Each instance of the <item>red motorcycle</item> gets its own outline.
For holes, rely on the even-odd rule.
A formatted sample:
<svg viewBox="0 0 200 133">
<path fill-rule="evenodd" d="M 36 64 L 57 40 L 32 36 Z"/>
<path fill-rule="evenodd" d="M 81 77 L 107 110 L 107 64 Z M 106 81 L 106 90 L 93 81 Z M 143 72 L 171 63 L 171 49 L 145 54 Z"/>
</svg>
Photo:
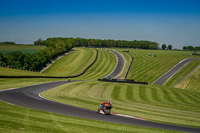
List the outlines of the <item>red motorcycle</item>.
<svg viewBox="0 0 200 133">
<path fill-rule="evenodd" d="M 113 107 L 111 103 L 107 103 L 105 104 L 101 104 L 99 110 L 98 108 L 98 113 L 108 115 L 111 113 L 111 110 Z"/>
</svg>

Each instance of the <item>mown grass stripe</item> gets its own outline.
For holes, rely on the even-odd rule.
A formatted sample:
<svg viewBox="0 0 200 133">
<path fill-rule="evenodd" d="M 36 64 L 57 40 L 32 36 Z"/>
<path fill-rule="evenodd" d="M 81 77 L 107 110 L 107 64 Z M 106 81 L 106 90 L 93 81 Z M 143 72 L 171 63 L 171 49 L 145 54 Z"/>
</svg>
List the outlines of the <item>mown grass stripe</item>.
<svg viewBox="0 0 200 133">
<path fill-rule="evenodd" d="M 132 100 L 133 98 L 133 87 L 129 85 L 130 86 L 127 86 L 126 96 L 127 100 Z"/>
<path fill-rule="evenodd" d="M 176 100 L 180 103 L 187 103 L 180 94 L 180 93 L 174 90 L 170 90 L 172 93 L 175 98 L 176 96 Z"/>
<path fill-rule="evenodd" d="M 168 90 L 163 88 L 162 87 L 163 97 L 164 95 L 163 99 L 167 102 L 173 103 L 177 103 L 173 100 L 172 100 L 171 96 L 168 94 L 170 94 Z"/>
<path fill-rule="evenodd" d="M 145 92 L 146 88 L 145 86 L 140 86 L 139 89 L 139 95 L 141 100 L 144 101 L 148 101 L 147 97 L 146 96 L 146 90 Z"/>
<path fill-rule="evenodd" d="M 46 70 L 42 73 L 55 76 L 70 76 L 79 74 L 83 72 L 94 60 L 96 56 L 96 51 L 94 49 L 84 48 L 76 48 L 75 47 L 76 51 L 64 57 L 57 61 L 53 64 Z"/>
<path fill-rule="evenodd" d="M 119 86 L 115 86 L 112 94 L 113 99 L 118 100 L 122 99 L 120 97 L 120 95 L 121 87 Z"/>
<path fill-rule="evenodd" d="M 114 89 L 115 85 L 106 83 L 105 89 L 102 94 L 102 99 L 105 100 L 112 100 L 112 93 Z M 104 84 L 105 84 L 105 83 L 104 82 Z"/>
<path fill-rule="evenodd" d="M 133 101 L 135 101 L 139 102 L 140 100 L 139 86 L 134 86 L 133 91 Z"/>
<path fill-rule="evenodd" d="M 151 89 L 152 97 L 154 100 L 154 101 L 158 102 L 162 102 L 161 98 L 160 100 L 158 94 L 158 89 L 152 88 Z"/>
</svg>

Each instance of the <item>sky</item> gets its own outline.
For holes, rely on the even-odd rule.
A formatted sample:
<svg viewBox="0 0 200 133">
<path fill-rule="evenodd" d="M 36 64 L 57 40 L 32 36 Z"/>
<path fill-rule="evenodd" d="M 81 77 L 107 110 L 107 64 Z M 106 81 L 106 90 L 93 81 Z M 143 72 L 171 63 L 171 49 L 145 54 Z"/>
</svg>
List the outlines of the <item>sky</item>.
<svg viewBox="0 0 200 133">
<path fill-rule="evenodd" d="M 49 37 L 73 37 L 90 38 L 124 40 L 146 40 L 158 42 L 160 46 L 164 43 L 180 49 L 184 46 L 192 45 L 193 46 L 200 46 L 200 0 L 0 0 L 0 41 L 13 41 L 17 43 L 31 44 L 39 38 L 45 39 Z"/>
</svg>

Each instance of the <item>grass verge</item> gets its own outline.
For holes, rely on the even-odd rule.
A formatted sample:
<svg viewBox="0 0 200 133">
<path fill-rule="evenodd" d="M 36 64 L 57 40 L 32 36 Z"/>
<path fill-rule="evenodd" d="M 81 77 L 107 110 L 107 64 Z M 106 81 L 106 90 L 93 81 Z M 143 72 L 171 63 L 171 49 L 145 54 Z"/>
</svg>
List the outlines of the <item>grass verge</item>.
<svg viewBox="0 0 200 133">
<path fill-rule="evenodd" d="M 0 90 L 3 89 L 16 88 L 23 87 L 25 86 L 38 84 L 43 83 L 57 81 L 61 81 L 66 80 L 68 79 L 57 79 L 41 78 L 0 78 Z"/>
<path fill-rule="evenodd" d="M 41 74 L 43 73 L 29 71 L 16 69 L 8 68 L 0 67 L 0 75 L 7 76 L 45 76 L 45 74 Z"/>
</svg>

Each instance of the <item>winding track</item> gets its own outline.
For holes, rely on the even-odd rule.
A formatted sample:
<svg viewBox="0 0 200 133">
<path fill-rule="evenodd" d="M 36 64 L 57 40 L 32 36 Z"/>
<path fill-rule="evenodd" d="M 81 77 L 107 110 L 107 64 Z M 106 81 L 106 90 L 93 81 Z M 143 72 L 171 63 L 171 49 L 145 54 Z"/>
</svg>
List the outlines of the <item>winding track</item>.
<svg viewBox="0 0 200 133">
<path fill-rule="evenodd" d="M 131 125 L 142 126 L 148 127 L 165 129 L 178 131 L 193 132 L 200 132 L 200 128 L 194 128 L 176 125 L 167 124 L 148 121 L 120 116 L 114 115 L 102 115 L 98 114 L 94 111 L 89 110 L 64 104 L 52 101 L 43 98 L 38 95 L 42 92 L 55 87 L 68 83 L 69 82 L 63 81 L 59 81 L 57 82 L 53 82 L 36 85 L 19 88 L 20 89 L 4 90 L 0 91 L 0 99 L 6 102 L 21 106 L 26 107 L 42 110 L 56 113 L 78 117 L 83 118 L 87 118 L 97 120 L 107 121 L 112 122 Z M 120 55 L 118 55 L 119 58 L 124 58 Z M 123 64 L 118 64 L 121 62 L 117 62 L 119 63 L 116 65 L 121 65 Z M 117 75 L 120 74 L 116 72 L 115 74 Z M 116 69 L 118 68 L 117 66 Z M 74 82 L 76 81 L 71 81 Z"/>
<path fill-rule="evenodd" d="M 182 68 L 187 64 L 192 61 L 195 60 L 200 60 L 200 58 L 187 58 L 189 59 L 185 59 L 181 61 L 171 69 L 163 75 L 158 79 L 152 83 L 155 84 L 162 85 L 163 84 L 168 80 Z"/>
<path fill-rule="evenodd" d="M 121 73 L 124 67 L 125 63 L 124 57 L 118 52 L 117 52 L 113 50 L 109 50 L 113 53 L 114 53 L 118 61 L 118 62 L 114 70 L 112 71 L 114 72 L 112 72 L 108 75 L 104 78 L 110 77 L 114 78 L 115 77 Z"/>
</svg>

